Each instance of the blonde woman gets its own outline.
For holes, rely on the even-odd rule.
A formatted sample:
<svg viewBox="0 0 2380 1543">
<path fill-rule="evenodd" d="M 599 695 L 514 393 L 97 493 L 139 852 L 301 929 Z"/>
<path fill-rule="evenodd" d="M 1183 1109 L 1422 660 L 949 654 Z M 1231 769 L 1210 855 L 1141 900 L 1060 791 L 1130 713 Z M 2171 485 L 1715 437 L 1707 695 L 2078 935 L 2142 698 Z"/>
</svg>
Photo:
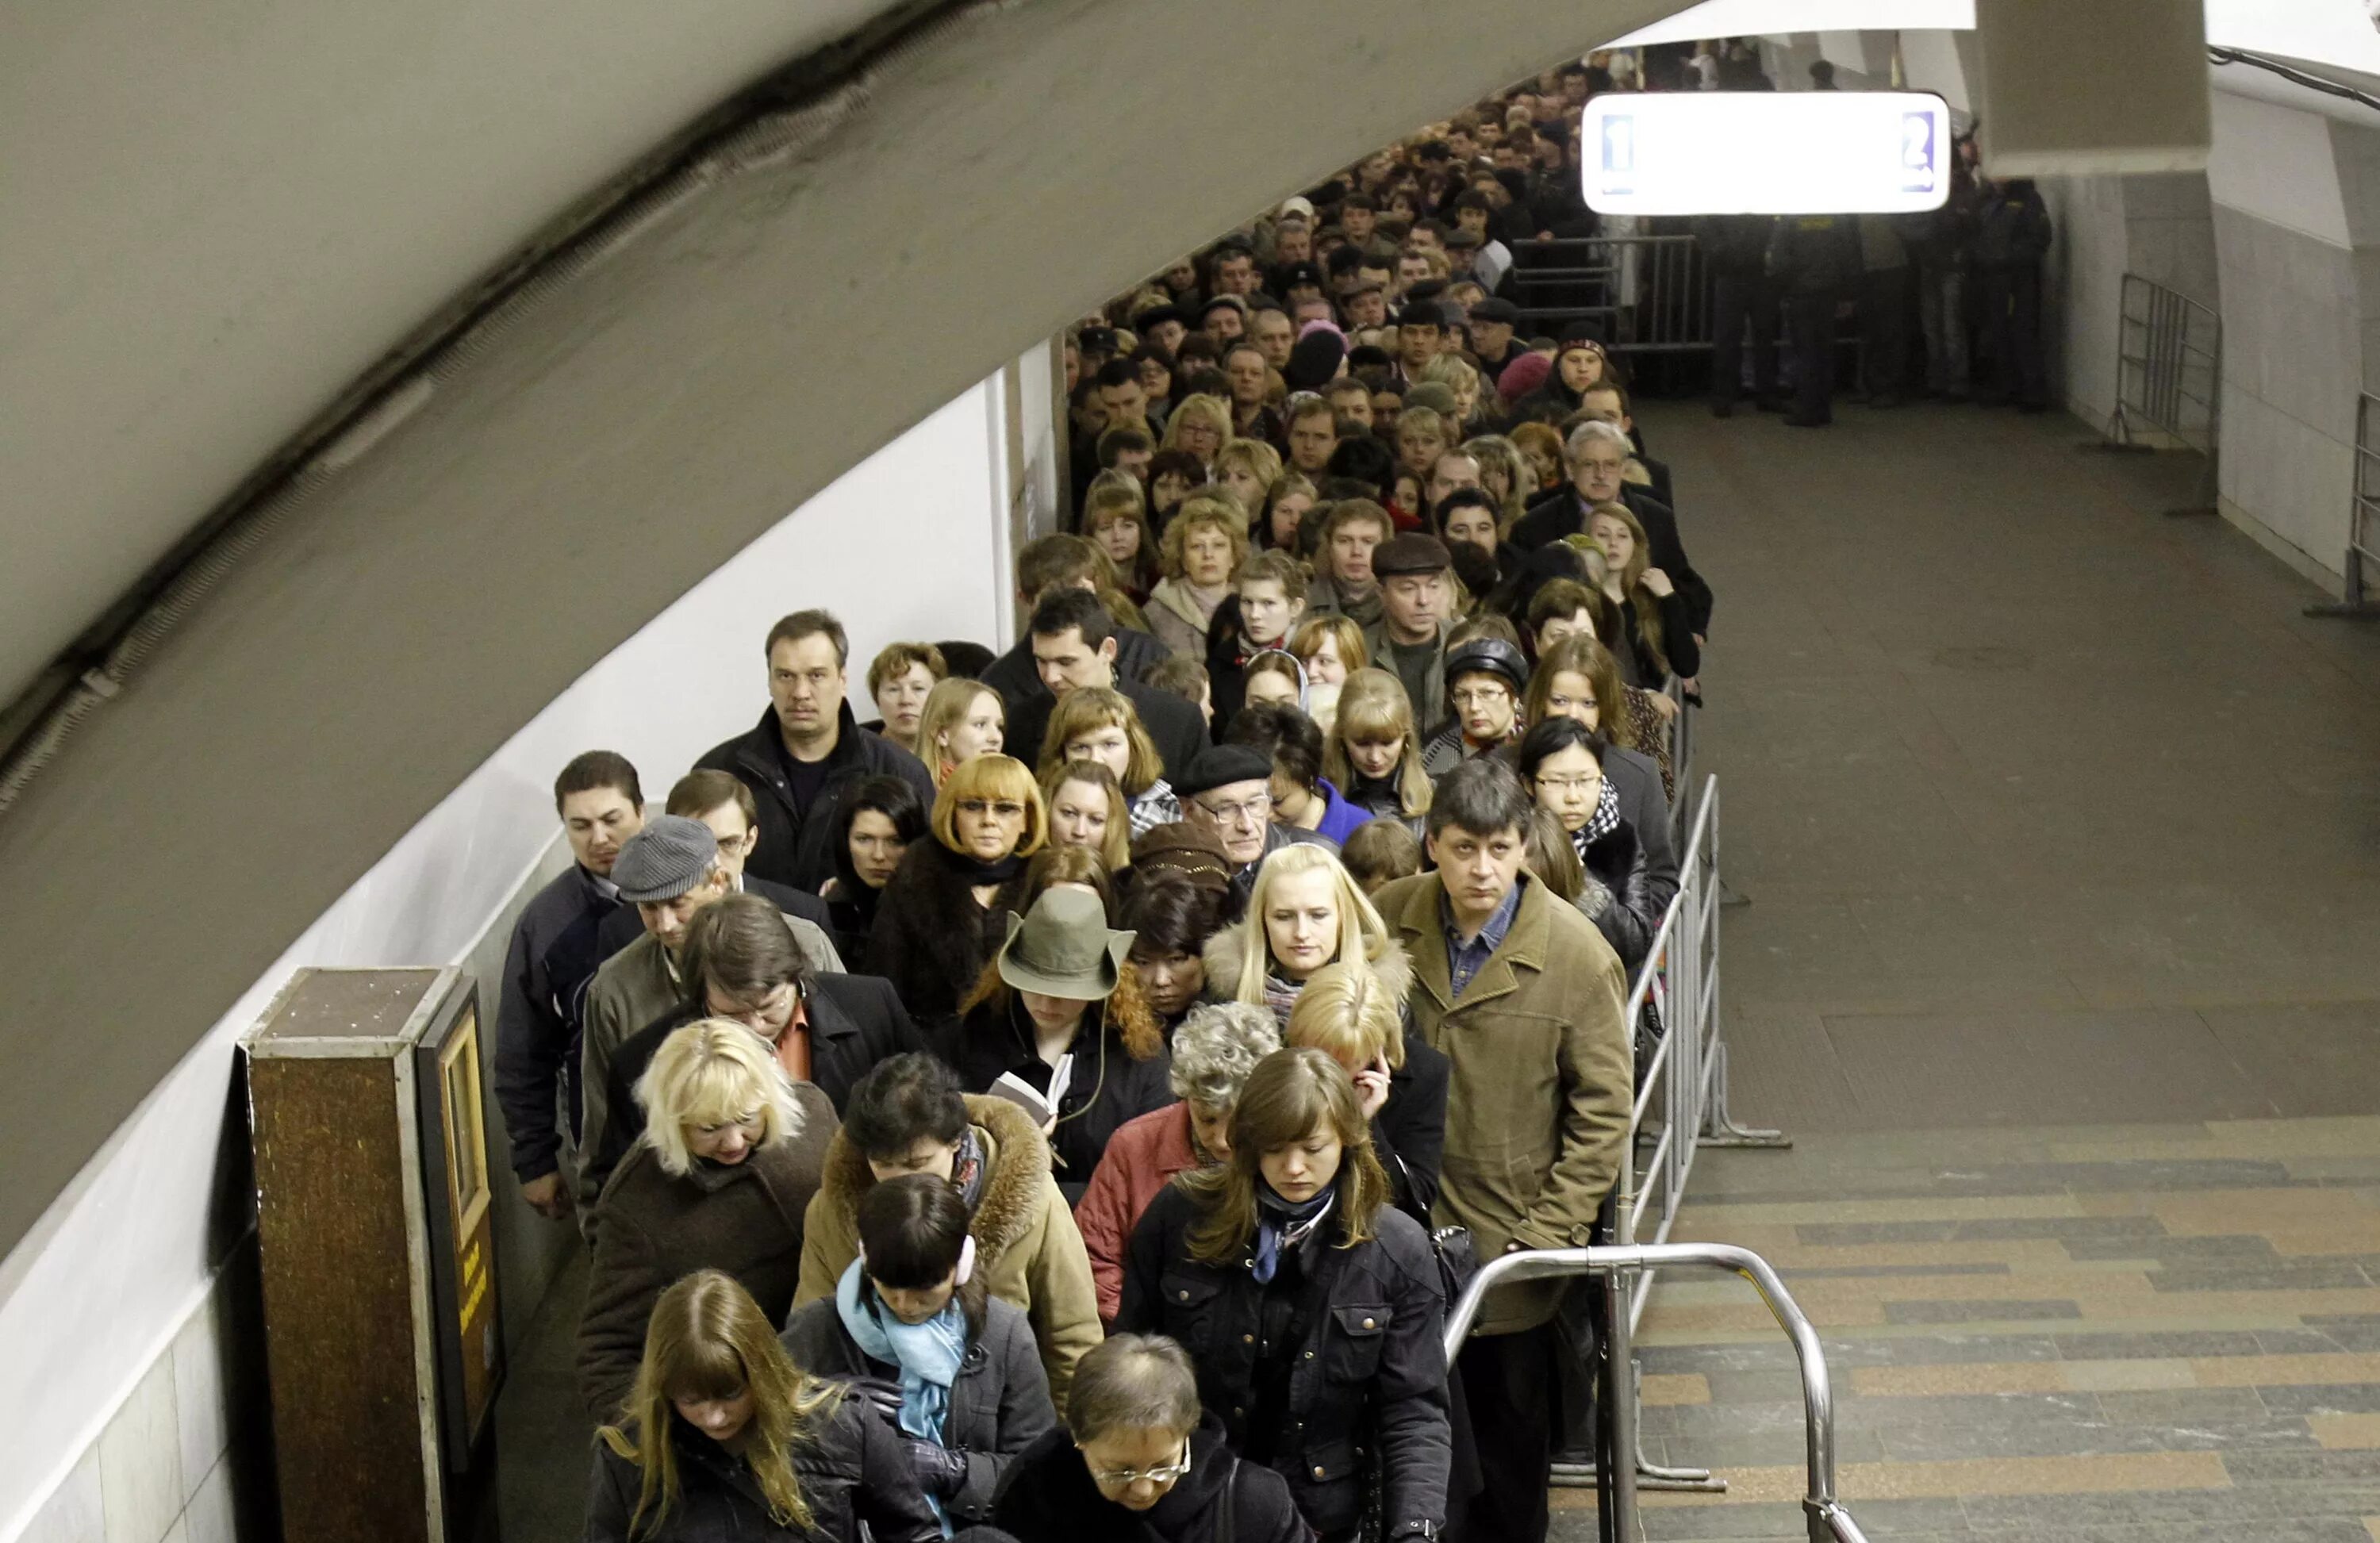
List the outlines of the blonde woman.
<svg viewBox="0 0 2380 1543">
<path fill-rule="evenodd" d="M 1052 848 L 1081 847 L 1098 854 L 1108 873 L 1115 873 L 1130 866 L 1131 822 L 1128 801 L 1112 772 L 1100 760 L 1085 758 L 1044 764 L 1039 772 L 1040 784 L 1050 810 Z"/>
<path fill-rule="evenodd" d="M 917 1024 L 927 1028 L 956 1014 L 960 992 L 973 984 L 1004 936 L 1006 914 L 1021 908 L 1026 861 L 1047 843 L 1048 815 L 1038 784 L 1025 764 L 1006 755 L 983 755 L 962 763 L 943 784 L 929 820 L 932 840 L 912 842 L 880 899 L 865 972 L 889 979 Z"/>
<path fill-rule="evenodd" d="M 1220 999 L 1268 1005 L 1284 1024 L 1306 982 L 1327 965 L 1346 964 L 1369 970 L 1400 1007 L 1411 987 L 1412 968 L 1405 953 L 1330 847 L 1302 844 L 1281 847 L 1261 863 L 1244 918 L 1210 939 L 1203 953 L 1208 990 Z"/>
<path fill-rule="evenodd" d="M 1425 366 L 1420 374 L 1420 381 L 1443 383 L 1454 393 L 1456 405 L 1451 427 L 1457 433 L 1477 421 L 1481 384 L 1479 373 L 1465 360 L 1453 353 L 1440 353 Z"/>
<path fill-rule="evenodd" d="M 1269 443 L 1257 439 L 1234 439 L 1216 456 L 1216 482 L 1240 504 L 1251 529 L 1256 526 L 1259 515 L 1265 511 L 1271 489 L 1281 474 L 1281 455 Z"/>
<path fill-rule="evenodd" d="M 1248 554 L 1247 516 L 1237 501 L 1224 494 L 1200 493 L 1184 500 L 1164 529 L 1160 566 L 1165 576 L 1153 589 L 1146 610 L 1153 632 L 1173 651 L 1202 659 L 1206 656 L 1208 631 L 1215 610 L 1230 591 L 1231 578 Z"/>
<path fill-rule="evenodd" d="M 1427 1227 L 1439 1185 L 1451 1063 L 1408 1024 L 1400 1002 L 1373 972 L 1331 964 L 1316 972 L 1301 993 L 1283 1030 L 1285 1045 L 1319 1049 L 1350 1071 L 1372 1129 L 1374 1147 L 1394 1186 L 1396 1205 Z"/>
<path fill-rule="evenodd" d="M 1513 523 L 1524 513 L 1529 497 L 1539 489 L 1532 461 L 1524 456 L 1512 438 L 1488 433 L 1468 439 L 1462 447 L 1480 468 L 1481 486 L 1496 503 L 1500 537 L 1509 533 Z"/>
<path fill-rule="evenodd" d="M 825 1152 L 838 1124 L 831 1102 L 816 1086 L 790 1081 L 769 1043 L 740 1023 L 709 1017 L 676 1029 L 661 1046 L 634 1089 L 647 1117 L 641 1136 L 604 1185 L 595 1216 L 594 1250 L 577 1342 L 577 1376 L 589 1410 L 600 1422 L 617 1415 L 635 1379 L 648 1318 L 665 1288 L 689 1271 L 708 1268 L 726 1271 L 757 1299 L 772 1324 L 790 1308 L 798 1280 L 804 1212 L 820 1180 Z"/>
<path fill-rule="evenodd" d="M 1595 504 L 1589 513 L 1586 532 L 1603 554 L 1607 565 L 1602 592 L 1619 608 L 1627 651 L 1623 657 L 1633 663 L 1635 683 L 1658 690 L 1673 674 L 1690 679 L 1699 672 L 1699 647 L 1694 636 L 1686 602 L 1666 573 L 1650 565 L 1645 531 L 1633 511 L 1620 502 Z"/>
<path fill-rule="evenodd" d="M 1234 437 L 1231 407 L 1220 397 L 1205 394 L 1189 395 L 1171 412 L 1160 450 L 1179 450 L 1195 457 L 1210 477 L 1220 451 Z"/>
<path fill-rule="evenodd" d="M 615 1419 L 598 1432 L 584 1537 L 590 1543 L 698 1543 L 728 1537 L 758 1543 L 844 1543 L 865 1527 L 883 1543 L 939 1543 L 942 1525 L 919 1486 L 899 1435 L 840 1384 L 811 1378 L 794 1364 L 777 1337 L 774 1319 L 732 1275 L 703 1269 L 676 1282 L 661 1294 L 640 1333 L 632 1392 Z"/>
<path fill-rule="evenodd" d="M 999 692 L 972 678 L 953 677 L 939 682 L 929 694 L 919 715 L 917 753 L 939 790 L 958 766 L 979 755 L 999 754 L 1004 746 L 1005 711 Z"/>
<path fill-rule="evenodd" d="M 1374 667 L 1354 673 L 1341 689 L 1334 725 L 1324 748 L 1324 775 L 1352 802 L 1371 811 L 1376 818 L 1401 819 L 1416 829 L 1430 808 L 1432 784 L 1424 768 L 1412 703 L 1397 675 Z"/>
<path fill-rule="evenodd" d="M 1067 692 L 1053 707 L 1044 738 L 1038 772 L 1045 777 L 1062 763 L 1087 759 L 1100 762 L 1114 777 L 1128 799 L 1131 838 L 1182 819 L 1181 802 L 1162 775 L 1163 761 L 1131 700 L 1111 687 L 1085 687 Z"/>
</svg>

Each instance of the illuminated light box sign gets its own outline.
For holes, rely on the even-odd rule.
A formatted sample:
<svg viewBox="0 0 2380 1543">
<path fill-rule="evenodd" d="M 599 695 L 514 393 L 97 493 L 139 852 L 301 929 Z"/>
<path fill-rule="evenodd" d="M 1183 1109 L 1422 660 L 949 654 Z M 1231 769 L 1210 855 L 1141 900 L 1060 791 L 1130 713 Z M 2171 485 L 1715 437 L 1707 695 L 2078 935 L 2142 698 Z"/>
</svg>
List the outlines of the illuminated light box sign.
<svg viewBox="0 0 2380 1543">
<path fill-rule="evenodd" d="M 1912 213 L 1938 209 L 1949 196 L 1952 152 L 1949 108 L 1931 92 L 1609 92 L 1589 102 L 1583 112 L 1582 166 L 1585 200 L 1599 214 L 1646 215 Z"/>
</svg>

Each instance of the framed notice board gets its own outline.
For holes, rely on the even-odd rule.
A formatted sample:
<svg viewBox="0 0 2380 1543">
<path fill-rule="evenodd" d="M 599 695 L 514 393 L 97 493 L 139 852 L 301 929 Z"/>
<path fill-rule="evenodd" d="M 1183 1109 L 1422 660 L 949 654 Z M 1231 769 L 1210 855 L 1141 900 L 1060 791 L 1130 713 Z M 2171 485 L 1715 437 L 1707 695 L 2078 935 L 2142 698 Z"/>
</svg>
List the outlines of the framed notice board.
<svg viewBox="0 0 2380 1543">
<path fill-rule="evenodd" d="M 503 1375 L 503 1351 L 493 1261 L 492 1201 L 480 1073 L 481 1028 L 475 988 L 459 989 L 427 1027 L 418 1049 L 415 1085 L 420 1095 L 423 1161 L 442 1411 L 448 1465 L 459 1471 L 470 1467 L 472 1451 L 486 1427 Z"/>
</svg>

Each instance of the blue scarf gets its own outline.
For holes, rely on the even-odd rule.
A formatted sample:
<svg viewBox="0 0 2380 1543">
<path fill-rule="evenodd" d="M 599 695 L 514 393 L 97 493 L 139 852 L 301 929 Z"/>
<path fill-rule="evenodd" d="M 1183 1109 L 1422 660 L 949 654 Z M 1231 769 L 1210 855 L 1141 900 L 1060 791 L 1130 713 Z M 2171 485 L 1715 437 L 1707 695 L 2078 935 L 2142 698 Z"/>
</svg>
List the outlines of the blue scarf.
<svg viewBox="0 0 2380 1543">
<path fill-rule="evenodd" d="M 942 1446 L 953 1386 L 966 1353 L 966 1322 L 955 1292 L 941 1312 L 924 1323 L 909 1325 L 882 1306 L 867 1282 L 862 1261 L 854 1260 L 837 1282 L 836 1304 L 841 1321 L 863 1355 L 875 1361 L 898 1367 L 902 1397 L 898 1424 L 905 1434 Z M 947 1538 L 953 1529 L 938 1500 L 932 1502 Z"/>
<path fill-rule="evenodd" d="M 1335 1185 L 1305 1202 L 1294 1205 L 1277 1195 L 1269 1185 L 1257 1181 L 1258 1217 L 1252 1274 L 1258 1284 L 1269 1284 L 1276 1273 L 1282 1249 L 1298 1247 L 1320 1226 L 1336 1203 Z"/>
</svg>

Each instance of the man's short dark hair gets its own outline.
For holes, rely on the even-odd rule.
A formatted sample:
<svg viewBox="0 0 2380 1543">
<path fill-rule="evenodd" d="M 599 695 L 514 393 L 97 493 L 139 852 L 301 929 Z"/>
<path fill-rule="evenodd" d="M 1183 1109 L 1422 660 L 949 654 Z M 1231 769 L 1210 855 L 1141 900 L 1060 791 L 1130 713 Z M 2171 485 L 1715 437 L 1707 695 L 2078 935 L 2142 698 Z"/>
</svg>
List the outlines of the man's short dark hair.
<svg viewBox="0 0 2380 1543">
<path fill-rule="evenodd" d="M 939 1058 L 912 1051 L 882 1060 L 850 1090 L 843 1124 L 844 1133 L 864 1157 L 885 1160 L 905 1156 L 921 1137 L 946 1144 L 960 1141 L 970 1121 L 956 1076 Z"/>
<path fill-rule="evenodd" d="M 1464 486 L 1451 491 L 1435 507 L 1434 512 L 1441 528 L 1446 518 L 1457 510 L 1468 507 L 1483 508 L 1493 514 L 1500 513 L 1494 496 L 1482 488 Z M 1439 462 L 1463 453 L 1454 450 L 1439 457 Z"/>
<path fill-rule="evenodd" d="M 665 803 L 664 813 L 699 820 L 703 814 L 732 802 L 738 808 L 749 827 L 758 828 L 757 801 L 749 786 L 734 773 L 716 769 L 698 769 L 682 777 L 671 789 Z"/>
<path fill-rule="evenodd" d="M 641 809 L 643 802 L 639 779 L 636 769 L 625 757 L 609 750 L 589 750 L 572 759 L 558 774 L 554 785 L 554 798 L 557 816 L 561 813 L 563 802 L 568 796 L 609 788 L 619 792 L 630 804 Z"/>
<path fill-rule="evenodd" d="M 1160 958 L 1176 954 L 1197 954 L 1224 924 L 1224 895 L 1175 870 L 1153 868 L 1145 872 L 1135 871 L 1119 917 L 1120 926 L 1135 933 L 1132 951 L 1141 958 Z"/>
<path fill-rule="evenodd" d="M 1333 249 L 1324 261 L 1325 270 L 1333 280 L 1341 280 L 1351 276 L 1362 263 L 1363 252 L 1351 245 L 1344 245 Z"/>
<path fill-rule="evenodd" d="M 803 990 L 811 971 L 775 903 L 749 893 L 726 895 L 699 911 L 686 931 L 683 993 L 699 1006 L 707 990 L 716 990 L 747 1002 L 765 996 L 788 983 Z"/>
<path fill-rule="evenodd" d="M 1224 357 L 1227 362 L 1231 356 L 1244 352 L 1256 354 L 1261 361 L 1264 357 L 1262 348 L 1251 338 L 1245 336 L 1233 340 L 1224 353 Z"/>
<path fill-rule="evenodd" d="M 772 655 L 779 642 L 795 641 L 816 636 L 827 637 L 834 647 L 839 667 L 847 667 L 849 653 L 848 638 L 844 626 L 832 613 L 822 609 L 810 609 L 791 614 L 780 619 L 771 628 L 764 645 L 764 659 Z"/>
<path fill-rule="evenodd" d="M 1474 211 L 1489 214 L 1493 214 L 1493 207 L 1489 200 L 1483 194 L 1475 190 L 1467 190 L 1457 196 L 1453 207 L 1456 212 Z"/>
<path fill-rule="evenodd" d="M 1363 481 L 1378 494 L 1386 491 L 1393 482 L 1397 471 L 1394 454 L 1377 439 L 1366 435 L 1340 440 L 1325 468 L 1330 476 L 1346 477 Z"/>
<path fill-rule="evenodd" d="M 1378 213 L 1379 205 L 1370 193 L 1355 191 L 1348 194 L 1339 206 L 1342 213 L 1349 209 L 1364 210 Z"/>
<path fill-rule="evenodd" d="M 972 640 L 943 640 L 935 645 L 943 656 L 950 677 L 977 679 L 998 657 L 986 646 Z"/>
<path fill-rule="evenodd" d="M 1312 719 L 1295 707 L 1275 703 L 1256 703 L 1242 708 L 1230 721 L 1220 743 L 1247 746 L 1261 749 L 1270 756 L 1275 772 L 1303 788 L 1313 791 L 1320 775 L 1323 745 L 1321 732 Z"/>
<path fill-rule="evenodd" d="M 1097 371 L 1096 383 L 1101 389 L 1138 384 L 1137 369 L 1128 360 L 1121 358 L 1111 358 Z"/>
<path fill-rule="evenodd" d="M 1427 817 L 1427 831 L 1433 838 L 1454 827 L 1476 837 L 1487 838 L 1509 832 L 1518 835 L 1525 832 L 1533 801 L 1512 769 L 1494 757 L 1482 757 L 1463 761 L 1438 784 Z"/>
<path fill-rule="evenodd" d="M 1103 431 L 1096 443 L 1096 457 L 1101 469 L 1112 469 L 1123 454 L 1155 450 L 1155 442 L 1147 432 L 1131 423 L 1125 423 Z"/>
<path fill-rule="evenodd" d="M 1028 628 L 1033 637 L 1056 638 L 1070 630 L 1078 630 L 1085 645 L 1094 650 L 1114 635 L 1114 623 L 1098 596 L 1088 590 L 1072 587 L 1045 594 L 1033 609 Z"/>
<path fill-rule="evenodd" d="M 1154 689 L 1168 692 L 1196 704 L 1206 698 L 1210 688 L 1210 677 L 1203 662 L 1187 655 L 1170 653 L 1148 670 L 1143 678 L 1144 684 Z"/>
</svg>

